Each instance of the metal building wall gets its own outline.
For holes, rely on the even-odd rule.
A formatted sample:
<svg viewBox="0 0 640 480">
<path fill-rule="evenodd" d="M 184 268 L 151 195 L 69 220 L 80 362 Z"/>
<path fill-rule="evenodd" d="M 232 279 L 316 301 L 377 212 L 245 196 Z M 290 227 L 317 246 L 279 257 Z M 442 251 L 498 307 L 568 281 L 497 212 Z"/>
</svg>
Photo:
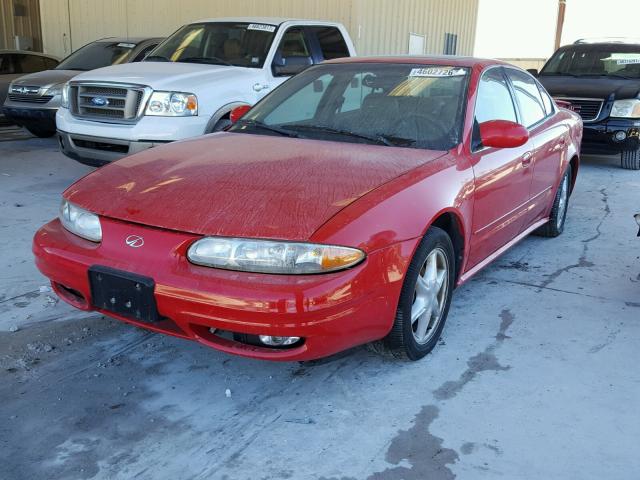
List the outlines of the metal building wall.
<svg viewBox="0 0 640 480">
<path fill-rule="evenodd" d="M 342 22 L 348 29 L 360 55 L 408 53 L 409 32 L 426 36 L 425 53 L 443 53 L 445 32 L 458 34 L 458 54 L 472 54 L 479 0 L 233 0 L 85 0 L 43 0 L 41 5 L 44 46 L 46 52 L 62 56 L 97 38 L 112 35 L 125 35 L 132 36 L 151 35 L 167 36 L 184 23 L 203 18 L 229 16 L 277 16 L 332 20 Z"/>
<path fill-rule="evenodd" d="M 26 37 L 32 39 L 32 46 L 34 51 L 38 51 L 42 49 L 42 41 L 40 29 L 40 21 L 39 0 L 0 0 L 0 49 L 15 49 L 15 35 Z M 21 10 L 17 16 L 16 9 Z"/>
</svg>

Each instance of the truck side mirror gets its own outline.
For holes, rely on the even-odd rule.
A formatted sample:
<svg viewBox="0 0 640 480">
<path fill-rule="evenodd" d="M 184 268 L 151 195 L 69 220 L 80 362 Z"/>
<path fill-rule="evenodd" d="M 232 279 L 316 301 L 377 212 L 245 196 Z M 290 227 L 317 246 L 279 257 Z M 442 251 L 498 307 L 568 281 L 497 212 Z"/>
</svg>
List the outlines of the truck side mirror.
<svg viewBox="0 0 640 480">
<path fill-rule="evenodd" d="M 297 56 L 292 56 L 290 57 L 283 57 L 278 61 L 274 62 L 273 67 L 273 72 L 274 76 L 290 76 L 298 74 L 313 64 L 313 61 L 311 57 Z"/>
</svg>

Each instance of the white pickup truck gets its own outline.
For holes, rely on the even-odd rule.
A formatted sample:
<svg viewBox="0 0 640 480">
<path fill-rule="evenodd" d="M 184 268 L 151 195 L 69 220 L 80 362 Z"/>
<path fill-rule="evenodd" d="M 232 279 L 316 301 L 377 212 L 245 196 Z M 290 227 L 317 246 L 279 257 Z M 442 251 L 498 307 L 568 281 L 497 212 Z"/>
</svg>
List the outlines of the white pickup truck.
<svg viewBox="0 0 640 480">
<path fill-rule="evenodd" d="M 79 74 L 63 88 L 62 108 L 57 111 L 56 122 L 61 148 L 66 155 L 88 165 L 99 166 L 127 155 L 161 144 L 221 130 L 230 123 L 230 112 L 237 107 L 254 104 L 291 76 L 316 63 L 329 59 L 355 55 L 353 44 L 344 26 L 337 23 L 319 21 L 267 18 L 222 18 L 199 21 L 183 26 L 151 52 L 143 62 L 112 66 Z"/>
</svg>

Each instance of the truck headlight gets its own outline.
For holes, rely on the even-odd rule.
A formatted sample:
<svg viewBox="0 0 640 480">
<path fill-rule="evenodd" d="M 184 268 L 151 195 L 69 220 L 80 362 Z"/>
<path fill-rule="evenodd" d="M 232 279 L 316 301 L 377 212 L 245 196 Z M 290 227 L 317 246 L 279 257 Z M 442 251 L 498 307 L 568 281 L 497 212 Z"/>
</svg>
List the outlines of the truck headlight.
<svg viewBox="0 0 640 480">
<path fill-rule="evenodd" d="M 93 242 L 100 242 L 102 239 L 102 233 L 100 221 L 98 215 L 94 214 L 75 205 L 63 198 L 61 205 L 59 217 L 63 226 L 70 232 Z"/>
<path fill-rule="evenodd" d="M 169 92 L 157 91 L 152 94 L 145 111 L 145 115 L 158 116 L 193 116 L 197 115 L 197 98 L 194 94 L 177 92 Z"/>
<path fill-rule="evenodd" d="M 328 245 L 219 237 L 205 237 L 193 243 L 188 250 L 187 255 L 191 262 L 199 265 L 223 269 L 250 272 L 280 274 L 306 274 L 327 273 L 345 269 L 357 265 L 365 258 L 364 252 L 354 248 Z"/>
<path fill-rule="evenodd" d="M 69 83 L 66 83 L 62 86 L 61 91 L 61 106 L 68 109 L 69 107 L 69 92 L 70 88 Z"/>
<path fill-rule="evenodd" d="M 640 99 L 631 99 L 627 100 L 618 100 L 614 101 L 610 116 L 610 117 L 625 118 L 640 118 Z"/>
</svg>

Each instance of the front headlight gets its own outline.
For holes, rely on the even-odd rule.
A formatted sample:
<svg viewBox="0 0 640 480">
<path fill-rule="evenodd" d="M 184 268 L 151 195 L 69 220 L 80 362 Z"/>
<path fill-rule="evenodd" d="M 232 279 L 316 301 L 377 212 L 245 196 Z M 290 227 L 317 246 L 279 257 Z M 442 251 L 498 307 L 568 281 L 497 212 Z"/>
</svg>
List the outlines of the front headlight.
<svg viewBox="0 0 640 480">
<path fill-rule="evenodd" d="M 610 117 L 625 118 L 640 118 L 640 99 L 632 99 L 628 100 L 620 100 L 614 101 L 610 116 Z"/>
<path fill-rule="evenodd" d="M 69 83 L 67 83 L 63 85 L 61 93 L 61 106 L 65 108 L 69 108 L 69 93 L 70 87 Z"/>
<path fill-rule="evenodd" d="M 59 217 L 64 227 L 71 232 L 90 241 L 99 242 L 102 240 L 102 232 L 99 217 L 96 215 L 73 204 L 63 198 L 60 208 L 60 213 Z"/>
<path fill-rule="evenodd" d="M 48 95 L 52 96 L 56 96 L 61 94 L 65 86 L 65 84 L 56 84 L 58 85 L 53 85 L 53 86 L 43 90 L 42 93 L 43 96 Z"/>
<path fill-rule="evenodd" d="M 364 252 L 354 248 L 328 245 L 217 237 L 205 237 L 193 243 L 188 250 L 187 256 L 192 263 L 216 268 L 249 272 L 281 274 L 309 274 L 333 272 L 355 266 L 365 258 Z"/>
<path fill-rule="evenodd" d="M 157 91 L 152 94 L 145 111 L 145 115 L 160 116 L 193 116 L 197 115 L 197 99 L 194 94 L 177 92 L 167 92 Z"/>
</svg>

